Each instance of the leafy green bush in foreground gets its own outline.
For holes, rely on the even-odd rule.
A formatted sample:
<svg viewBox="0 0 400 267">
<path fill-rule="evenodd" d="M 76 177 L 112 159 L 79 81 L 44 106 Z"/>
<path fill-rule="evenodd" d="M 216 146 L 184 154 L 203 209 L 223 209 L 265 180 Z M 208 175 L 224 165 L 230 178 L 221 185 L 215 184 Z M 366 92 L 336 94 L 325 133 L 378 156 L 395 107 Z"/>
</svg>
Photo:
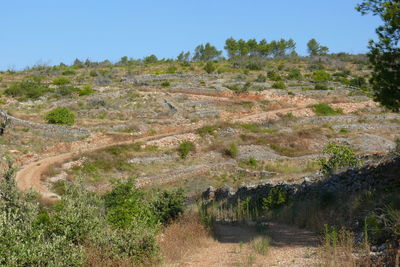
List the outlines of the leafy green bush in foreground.
<svg viewBox="0 0 400 267">
<path fill-rule="evenodd" d="M 157 193 L 153 198 L 133 186 L 133 181 L 121 182 L 115 185 L 112 190 L 103 197 L 87 191 L 83 186 L 65 183 L 65 188 L 62 200 L 50 207 L 43 207 L 35 201 L 34 195 L 24 195 L 17 191 L 13 177 L 15 171 L 10 168 L 4 175 L 4 179 L 0 179 L 0 266 L 83 266 L 90 260 L 95 263 L 105 259 L 114 266 L 118 266 L 120 262 L 135 264 L 150 263 L 159 260 L 158 245 L 155 237 L 159 233 L 161 224 L 177 217 L 183 210 L 183 192 L 180 190 Z M 100 257 L 93 259 L 93 255 Z"/>
</svg>

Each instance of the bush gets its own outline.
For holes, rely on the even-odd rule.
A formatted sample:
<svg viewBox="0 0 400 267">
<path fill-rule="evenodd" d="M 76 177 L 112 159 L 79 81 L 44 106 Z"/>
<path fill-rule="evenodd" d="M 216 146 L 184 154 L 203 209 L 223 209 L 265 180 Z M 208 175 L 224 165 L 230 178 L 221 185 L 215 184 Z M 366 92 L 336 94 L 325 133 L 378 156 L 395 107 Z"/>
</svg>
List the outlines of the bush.
<svg viewBox="0 0 400 267">
<path fill-rule="evenodd" d="M 183 213 L 184 209 L 184 205 L 185 197 L 183 189 L 179 188 L 174 190 L 166 190 L 158 193 L 155 199 L 152 203 L 154 209 L 154 213 L 159 222 L 163 224 L 167 224 L 176 219 Z"/>
<path fill-rule="evenodd" d="M 216 69 L 216 67 L 214 63 L 210 61 L 209 62 L 208 61 L 204 67 L 204 70 L 209 74 L 214 72 Z"/>
<path fill-rule="evenodd" d="M 102 198 L 85 190 L 83 186 L 64 183 L 64 192 L 62 200 L 49 207 L 40 206 L 33 196 L 23 195 L 16 189 L 13 169 L 8 169 L 4 175 L 4 179 L 0 179 L 0 266 L 85 266 L 92 262 L 98 263 L 104 261 L 108 262 L 110 266 L 120 266 L 119 262 L 134 266 L 151 263 L 159 259 L 156 237 L 160 230 L 159 223 L 163 218 L 169 219 L 176 218 L 180 213 L 183 206 L 183 194 L 180 190 L 165 192 L 161 192 L 152 203 L 145 194 L 134 187 L 133 181 L 121 182 L 114 185 L 112 190 Z"/>
<path fill-rule="evenodd" d="M 214 135 L 216 130 L 217 130 L 217 127 L 212 125 L 208 125 L 201 127 L 196 130 L 196 133 L 203 137 L 207 135 Z"/>
<path fill-rule="evenodd" d="M 261 74 L 260 73 L 255 81 L 256 82 L 263 83 L 267 81 L 267 77 L 265 75 Z"/>
<path fill-rule="evenodd" d="M 95 77 L 99 75 L 98 74 L 96 70 L 91 70 L 89 73 L 89 74 L 91 77 Z"/>
<path fill-rule="evenodd" d="M 56 108 L 49 112 L 45 117 L 46 120 L 51 124 L 61 124 L 70 125 L 74 124 L 75 120 L 75 113 L 74 113 L 67 108 Z"/>
<path fill-rule="evenodd" d="M 79 92 L 79 96 L 84 96 L 92 94 L 95 92 L 89 85 L 85 85 Z"/>
<path fill-rule="evenodd" d="M 355 87 L 361 88 L 365 88 L 367 87 L 367 83 L 365 78 L 363 77 L 356 77 L 354 78 L 349 81 L 349 85 Z"/>
<path fill-rule="evenodd" d="M 323 153 L 328 155 L 329 159 L 323 158 L 318 159 L 318 163 L 321 167 L 321 173 L 328 174 L 345 167 L 357 167 L 361 165 L 361 162 L 357 158 L 353 149 L 347 146 L 331 143 L 324 148 Z"/>
<path fill-rule="evenodd" d="M 29 99 L 37 99 L 42 96 L 46 93 L 51 91 L 51 89 L 49 89 L 47 85 L 43 84 L 39 81 L 33 80 L 29 80 L 27 81 L 17 82 L 12 84 L 11 86 L 4 91 L 5 94 L 12 97 L 19 97 L 24 100 L 24 99 L 28 98 Z"/>
<path fill-rule="evenodd" d="M 54 78 L 53 84 L 56 85 L 62 85 L 69 84 L 70 82 L 70 80 L 64 77 L 59 77 L 55 79 Z"/>
<path fill-rule="evenodd" d="M 287 77 L 288 80 L 302 80 L 302 78 L 303 78 L 301 73 L 299 69 L 295 68 L 294 68 L 290 70 Z"/>
<path fill-rule="evenodd" d="M 170 82 L 169 81 L 165 81 L 161 83 L 161 86 L 165 88 L 168 87 L 170 87 Z"/>
<path fill-rule="evenodd" d="M 329 90 L 328 86 L 326 84 L 322 83 L 317 83 L 316 85 L 315 83 L 314 89 L 317 90 Z"/>
<path fill-rule="evenodd" d="M 177 68 L 174 66 L 169 66 L 166 72 L 169 74 L 173 74 L 177 72 Z"/>
<path fill-rule="evenodd" d="M 156 226 L 157 220 L 153 213 L 151 205 L 144 199 L 144 193 L 135 188 L 133 180 L 129 180 L 128 182 L 122 182 L 116 183 L 111 191 L 105 195 L 106 218 L 108 222 L 116 228 L 125 229 L 135 225 L 141 225 Z"/>
<path fill-rule="evenodd" d="M 226 150 L 226 155 L 227 155 L 233 158 L 236 158 L 238 154 L 238 146 L 234 143 L 232 143 L 229 148 L 229 149 Z"/>
<path fill-rule="evenodd" d="M 336 109 L 338 110 L 333 109 L 333 108 L 326 104 L 315 104 L 317 105 L 313 105 L 313 110 L 317 115 L 324 116 L 329 116 L 342 114 L 344 112 L 340 109 Z"/>
<path fill-rule="evenodd" d="M 64 70 L 66 71 L 62 72 L 62 75 L 68 76 L 69 75 L 75 75 L 75 71 L 71 70 Z"/>
<path fill-rule="evenodd" d="M 268 197 L 262 198 L 262 209 L 266 211 L 270 210 L 271 209 L 275 209 L 280 207 L 285 204 L 288 200 L 287 197 L 287 193 L 282 189 L 277 187 L 273 187 L 268 193 Z"/>
<path fill-rule="evenodd" d="M 316 70 L 313 74 L 313 80 L 316 82 L 326 82 L 331 80 L 332 78 L 330 74 L 325 71 L 321 70 L 317 71 Z"/>
<path fill-rule="evenodd" d="M 272 84 L 272 88 L 279 89 L 285 89 L 287 88 L 286 84 L 282 81 L 277 81 L 279 82 L 276 82 Z"/>
<path fill-rule="evenodd" d="M 226 85 L 227 88 L 238 93 L 242 93 L 246 92 L 250 89 L 251 85 L 251 83 L 250 82 L 246 82 L 245 84 L 241 86 L 242 85 L 237 84 L 231 85 Z"/>
<path fill-rule="evenodd" d="M 75 87 L 63 85 L 56 89 L 56 94 L 63 96 L 69 96 L 75 93 L 79 92 L 80 89 Z"/>
<path fill-rule="evenodd" d="M 178 150 L 179 154 L 182 159 L 185 159 L 191 151 L 194 151 L 195 147 L 193 143 L 189 141 L 184 141 L 179 145 Z"/>
<path fill-rule="evenodd" d="M 268 71 L 267 74 L 268 79 L 272 81 L 281 81 L 282 79 L 282 78 L 279 74 L 274 71 Z"/>
</svg>

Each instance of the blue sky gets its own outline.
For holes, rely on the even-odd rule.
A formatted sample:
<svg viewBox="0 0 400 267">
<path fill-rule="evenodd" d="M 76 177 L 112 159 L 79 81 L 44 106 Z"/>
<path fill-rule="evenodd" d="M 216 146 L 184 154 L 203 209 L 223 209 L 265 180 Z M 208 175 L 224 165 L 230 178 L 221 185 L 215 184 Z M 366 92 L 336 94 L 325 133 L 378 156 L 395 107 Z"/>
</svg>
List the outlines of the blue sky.
<svg viewBox="0 0 400 267">
<path fill-rule="evenodd" d="M 19 69 L 36 64 L 46 63 L 52 65 L 62 62 L 69 64 L 76 58 L 84 59 L 117 61 L 122 56 L 141 58 L 150 54 L 155 54 L 159 57 L 175 57 L 182 50 L 193 50 L 198 44 L 209 42 L 222 49 L 226 39 L 230 37 L 247 39 L 251 38 L 272 40 L 282 38 L 292 38 L 296 41 L 298 54 L 306 54 L 306 44 L 309 39 L 316 38 L 321 44 L 326 45 L 334 52 L 363 53 L 367 51 L 368 40 L 375 37 L 374 29 L 381 23 L 378 17 L 362 16 L 353 9 L 361 0 L 215 0 L 95 0 L 5 0 L 0 2 L 0 23 L 1 27 L 0 48 L 0 69 Z"/>
</svg>

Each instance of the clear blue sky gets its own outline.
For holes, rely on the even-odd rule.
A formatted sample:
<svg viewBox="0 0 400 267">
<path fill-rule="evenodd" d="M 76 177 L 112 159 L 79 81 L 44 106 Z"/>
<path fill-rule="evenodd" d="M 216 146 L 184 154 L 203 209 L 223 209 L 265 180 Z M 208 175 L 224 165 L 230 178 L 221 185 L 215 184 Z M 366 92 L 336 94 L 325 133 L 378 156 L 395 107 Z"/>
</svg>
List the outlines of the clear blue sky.
<svg viewBox="0 0 400 267">
<path fill-rule="evenodd" d="M 306 54 L 306 41 L 315 37 L 321 44 L 326 45 L 334 52 L 365 53 L 367 49 L 368 40 L 375 37 L 374 29 L 381 23 L 378 17 L 362 16 L 353 9 L 361 0 L 199 0 L 70 0 L 6 0 L 0 2 L 0 69 L 19 69 L 41 63 L 53 65 L 62 62 L 69 64 L 76 58 L 83 59 L 87 58 L 97 61 L 107 59 L 115 61 L 124 56 L 140 58 L 153 53 L 160 57 L 175 57 L 182 50 L 193 50 L 196 45 L 209 42 L 222 49 L 225 41 L 228 37 L 265 39 L 269 41 L 281 38 L 293 38 L 297 43 L 297 51 L 301 54 Z"/>
</svg>

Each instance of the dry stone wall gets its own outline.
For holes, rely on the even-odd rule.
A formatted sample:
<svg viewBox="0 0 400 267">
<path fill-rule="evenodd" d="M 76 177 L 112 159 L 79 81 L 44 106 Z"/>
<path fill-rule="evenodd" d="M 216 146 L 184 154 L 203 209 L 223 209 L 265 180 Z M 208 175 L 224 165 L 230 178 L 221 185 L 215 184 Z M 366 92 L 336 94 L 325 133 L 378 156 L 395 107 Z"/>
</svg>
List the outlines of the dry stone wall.
<svg viewBox="0 0 400 267">
<path fill-rule="evenodd" d="M 0 121 L 7 120 L 8 122 L 7 128 L 14 127 L 18 126 L 27 128 L 34 131 L 38 132 L 44 136 L 52 138 L 57 138 L 61 137 L 70 140 L 75 140 L 84 138 L 90 135 L 89 131 L 84 129 L 69 127 L 58 125 L 47 124 L 43 124 L 31 122 L 14 117 L 9 115 L 4 111 L 0 111 Z"/>
</svg>

